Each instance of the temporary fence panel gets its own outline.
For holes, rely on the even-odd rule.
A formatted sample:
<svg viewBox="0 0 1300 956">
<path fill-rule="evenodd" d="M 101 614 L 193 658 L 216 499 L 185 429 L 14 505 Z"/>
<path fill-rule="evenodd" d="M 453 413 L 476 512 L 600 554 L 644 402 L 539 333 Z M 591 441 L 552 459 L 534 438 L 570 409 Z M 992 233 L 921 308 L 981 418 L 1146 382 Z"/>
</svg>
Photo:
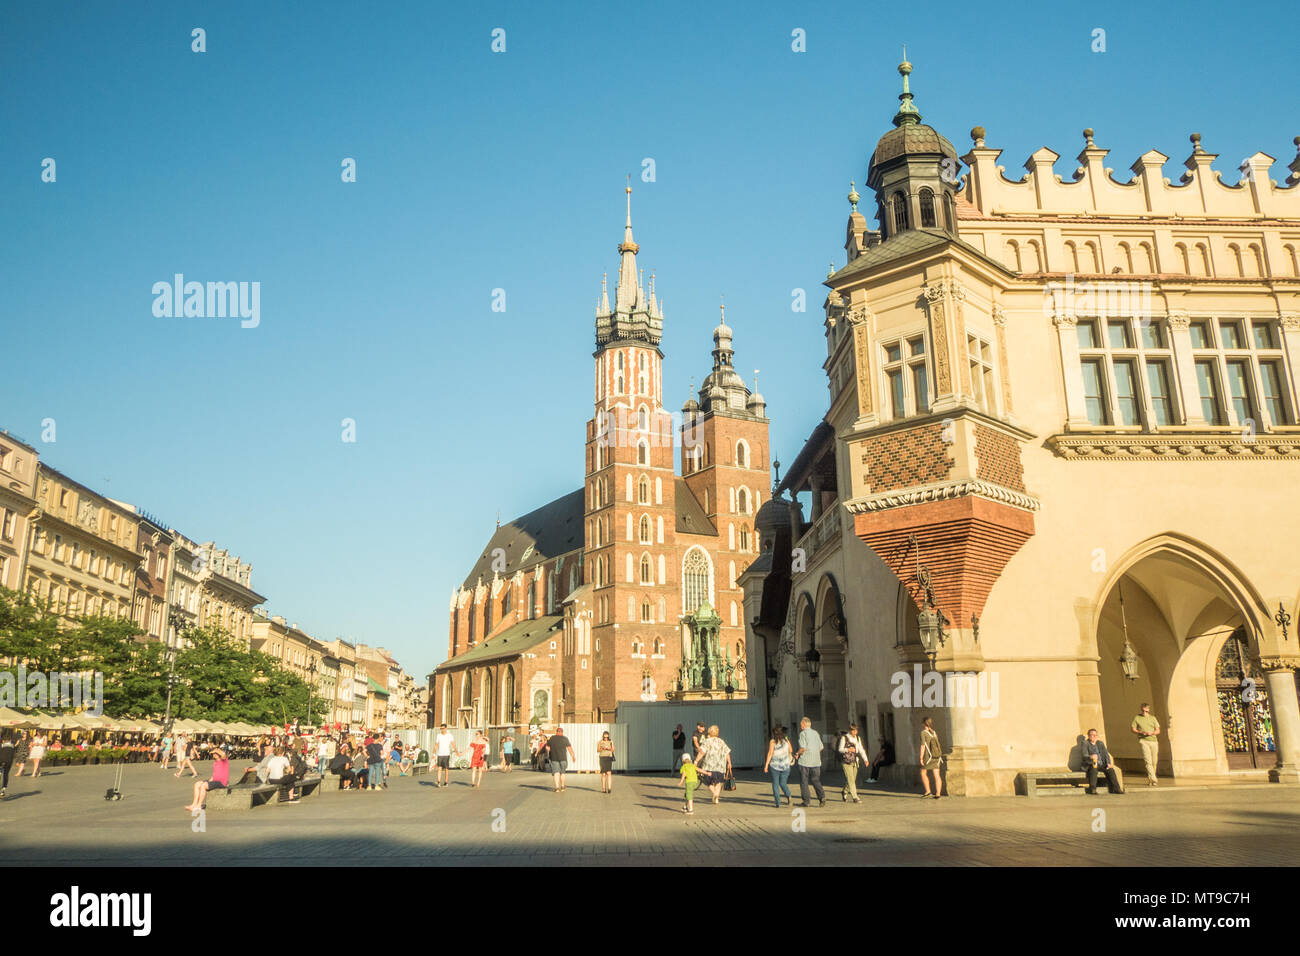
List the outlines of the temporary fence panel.
<svg viewBox="0 0 1300 956">
<path fill-rule="evenodd" d="M 608 731 L 615 748 L 615 760 L 613 766 L 615 771 L 626 770 L 627 737 L 626 728 L 623 724 L 599 723 L 581 724 L 572 723 L 563 725 L 564 735 L 569 739 L 574 751 L 574 756 L 569 759 L 568 771 L 597 771 L 599 767 L 597 746 L 604 732 Z"/>
<path fill-rule="evenodd" d="M 721 737 L 731 749 L 732 765 L 739 768 L 761 767 L 766 756 L 767 732 L 763 725 L 761 702 L 757 698 L 726 701 L 661 701 L 651 702 L 629 701 L 620 702 L 617 709 L 618 725 L 625 728 L 627 758 L 620 766 L 627 770 L 670 770 L 674 759 L 672 737 L 677 725 L 682 724 L 688 753 L 697 722 L 719 726 Z"/>
</svg>

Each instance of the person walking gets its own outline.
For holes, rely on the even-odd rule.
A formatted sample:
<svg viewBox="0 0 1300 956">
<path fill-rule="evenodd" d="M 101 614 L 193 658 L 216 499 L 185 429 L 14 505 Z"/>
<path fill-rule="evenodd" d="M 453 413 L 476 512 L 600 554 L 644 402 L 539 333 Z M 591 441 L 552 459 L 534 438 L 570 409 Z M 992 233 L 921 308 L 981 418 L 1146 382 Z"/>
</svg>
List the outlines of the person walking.
<svg viewBox="0 0 1300 956">
<path fill-rule="evenodd" d="M 920 737 L 919 759 L 921 768 L 921 780 L 924 790 L 922 797 L 932 796 L 936 799 L 940 798 L 942 791 L 941 779 L 942 751 L 939 739 L 933 728 L 933 718 L 925 717 Z M 930 781 L 927 771 L 933 776 L 934 790 L 931 794 Z"/>
<path fill-rule="evenodd" d="M 719 735 L 719 726 L 711 725 L 700 747 L 699 770 L 712 795 L 712 803 L 716 805 L 720 802 L 720 794 L 727 775 L 731 772 L 732 767 L 729 747 Z"/>
<path fill-rule="evenodd" d="M 40 763 L 45 755 L 47 746 L 47 738 L 42 734 L 38 732 L 31 742 L 29 750 L 29 756 L 33 766 L 33 772 L 31 776 L 34 778 L 38 776 Z"/>
<path fill-rule="evenodd" d="M 682 757 L 680 770 L 679 785 L 685 788 L 685 804 L 683 808 L 685 814 L 693 814 L 693 795 L 699 783 L 699 776 L 698 771 L 690 755 L 685 753 Z"/>
<path fill-rule="evenodd" d="M 5 798 L 11 769 L 16 753 L 16 748 L 11 730 L 6 729 L 0 735 L 0 799 Z"/>
<path fill-rule="evenodd" d="M 17 778 L 21 778 L 26 763 L 29 756 L 30 743 L 30 734 L 23 730 L 18 736 L 15 745 L 15 760 L 18 765 L 16 773 Z"/>
<path fill-rule="evenodd" d="M 854 803 L 861 803 L 856 786 L 856 782 L 860 766 L 866 763 L 866 750 L 859 737 L 857 724 L 850 724 L 848 731 L 840 736 L 837 746 L 846 783 L 842 789 L 842 803 L 851 797 Z"/>
<path fill-rule="evenodd" d="M 782 725 L 778 724 L 772 730 L 763 771 L 769 773 L 772 785 L 775 807 L 781 808 L 780 796 L 783 792 L 788 806 L 793 800 L 788 786 L 788 782 L 793 756 L 791 744 Z"/>
<path fill-rule="evenodd" d="M 501 764 L 501 771 L 509 774 L 514 757 L 514 738 L 508 728 L 502 739 Z"/>
<path fill-rule="evenodd" d="M 1087 794 L 1096 794 L 1099 773 L 1105 774 L 1107 781 L 1108 791 L 1113 794 L 1123 794 L 1123 790 L 1105 744 L 1100 738 L 1097 730 L 1093 728 L 1088 730 L 1086 740 L 1082 747 L 1083 765 L 1088 777 Z"/>
<path fill-rule="evenodd" d="M 812 728 L 812 721 L 806 716 L 799 721 L 801 729 L 798 741 L 799 748 L 796 754 L 800 774 L 801 804 L 804 808 L 810 806 L 809 797 L 809 788 L 810 782 L 816 794 L 820 806 L 825 806 L 825 794 L 821 779 L 823 741 L 820 734 Z"/>
<path fill-rule="evenodd" d="M 317 771 L 322 777 L 326 774 L 329 764 L 328 739 L 323 736 L 318 739 L 316 746 L 316 759 Z"/>
<path fill-rule="evenodd" d="M 615 755 L 615 748 L 609 732 L 605 731 L 597 745 L 597 752 L 602 784 L 602 793 L 612 793 L 612 772 Z"/>
<path fill-rule="evenodd" d="M 163 736 L 160 753 L 161 755 L 161 768 L 166 771 L 171 758 L 173 739 L 169 732 Z"/>
<path fill-rule="evenodd" d="M 1140 713 L 1134 717 L 1131 726 L 1131 731 L 1138 736 L 1149 787 L 1157 787 L 1157 766 L 1159 750 L 1158 737 L 1162 729 L 1157 718 L 1150 713 L 1150 705 L 1144 702 L 1141 706 Z"/>
<path fill-rule="evenodd" d="M 576 763 L 576 755 L 569 740 L 563 733 L 563 729 L 557 726 L 554 733 L 546 740 L 546 747 L 549 757 L 550 769 L 554 779 L 555 792 L 564 792 L 566 788 L 565 773 L 570 759 Z"/>
<path fill-rule="evenodd" d="M 706 725 L 700 721 L 696 726 L 696 730 L 692 738 L 693 757 L 697 768 L 700 762 L 700 753 L 704 742 L 707 738 Z"/>
<path fill-rule="evenodd" d="M 459 756 L 459 751 L 454 742 L 454 736 L 449 732 L 445 723 L 440 725 L 440 729 L 435 739 L 435 749 L 437 764 L 437 778 L 436 785 L 441 788 L 448 786 L 450 764 L 453 753 Z"/>
<path fill-rule="evenodd" d="M 187 766 L 194 778 L 199 776 L 194 766 L 191 755 L 192 748 L 188 741 L 185 737 L 182 736 L 177 738 L 176 746 L 177 750 L 178 769 L 174 776 L 180 778 Z"/>
<path fill-rule="evenodd" d="M 686 741 L 686 736 L 683 730 L 683 726 L 678 724 L 672 736 L 672 751 L 673 755 L 672 770 L 675 772 L 679 768 L 684 750 Z"/>
<path fill-rule="evenodd" d="M 488 739 L 482 730 L 478 730 L 470 744 L 471 756 L 471 788 L 480 788 L 483 774 L 487 766 L 489 743 Z"/>
</svg>

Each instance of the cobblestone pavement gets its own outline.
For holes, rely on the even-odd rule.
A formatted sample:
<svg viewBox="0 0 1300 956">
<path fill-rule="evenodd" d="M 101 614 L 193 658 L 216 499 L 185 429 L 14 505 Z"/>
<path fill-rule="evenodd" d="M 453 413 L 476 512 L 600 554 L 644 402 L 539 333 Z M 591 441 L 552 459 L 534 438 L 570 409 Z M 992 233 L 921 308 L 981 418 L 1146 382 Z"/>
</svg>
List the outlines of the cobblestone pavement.
<svg viewBox="0 0 1300 956">
<path fill-rule="evenodd" d="M 387 792 L 337 792 L 337 777 L 326 782 L 327 791 L 293 805 L 271 805 L 245 812 L 208 812 L 200 822 L 182 808 L 190 800 L 192 777 L 180 780 L 150 764 L 125 767 L 122 802 L 104 801 L 114 767 L 56 768 L 36 779 L 11 780 L 7 799 L 0 801 L 0 862 L 6 865 L 183 864 L 420 865 L 707 865 L 1234 866 L 1292 865 L 1300 854 L 1300 788 L 1278 784 L 1214 789 L 1135 788 L 1125 795 L 921 799 L 917 795 L 863 788 L 862 804 L 842 803 L 838 787 L 827 787 L 828 802 L 799 814 L 797 785 L 794 808 L 774 808 L 766 778 L 747 772 L 718 807 L 698 798 L 693 817 L 681 813 L 681 792 L 667 775 L 617 775 L 613 795 L 601 795 L 596 775 L 570 775 L 566 793 L 554 794 L 550 778 L 527 770 L 488 774 L 481 789 L 471 789 L 466 771 L 453 771 L 451 787 L 437 789 L 431 776 L 393 778 Z M 1094 831 L 1095 809 L 1105 810 L 1104 832 Z"/>
</svg>

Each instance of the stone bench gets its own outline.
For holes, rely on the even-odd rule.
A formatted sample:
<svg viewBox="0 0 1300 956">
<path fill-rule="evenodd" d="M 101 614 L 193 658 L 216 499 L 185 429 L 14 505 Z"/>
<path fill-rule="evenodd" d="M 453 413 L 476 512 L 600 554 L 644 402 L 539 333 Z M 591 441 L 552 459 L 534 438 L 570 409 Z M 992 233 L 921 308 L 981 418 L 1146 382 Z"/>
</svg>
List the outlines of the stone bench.
<svg viewBox="0 0 1300 956">
<path fill-rule="evenodd" d="M 1016 774 L 1015 787 L 1017 795 L 1036 797 L 1040 795 L 1039 788 L 1044 787 L 1052 788 L 1048 792 L 1086 793 L 1088 774 L 1084 771 L 1053 769 L 1022 771 Z M 1098 772 L 1098 789 L 1106 785 L 1106 776 L 1104 772 Z M 1113 768 L 1122 788 L 1123 790 L 1123 775 L 1117 766 Z"/>
<path fill-rule="evenodd" d="M 205 799 L 205 806 L 213 810 L 238 810 L 251 809 L 274 802 L 287 802 L 285 789 L 279 783 L 240 783 L 229 788 L 210 790 Z M 309 774 L 292 785 L 301 799 L 320 791 L 322 779 L 318 774 Z"/>
</svg>

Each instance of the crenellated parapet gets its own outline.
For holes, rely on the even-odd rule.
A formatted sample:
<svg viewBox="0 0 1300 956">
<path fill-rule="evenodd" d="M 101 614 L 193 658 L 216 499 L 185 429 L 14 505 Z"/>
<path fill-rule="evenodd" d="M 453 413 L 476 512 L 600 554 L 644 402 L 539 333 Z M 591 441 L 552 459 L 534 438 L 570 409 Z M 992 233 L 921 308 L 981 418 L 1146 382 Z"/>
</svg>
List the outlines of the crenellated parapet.
<svg viewBox="0 0 1300 956">
<path fill-rule="evenodd" d="M 1276 158 L 1260 151 L 1244 159 L 1227 176 L 1212 167 L 1218 155 L 1203 150 L 1199 133 L 1190 137 L 1194 147 L 1177 182 L 1163 173 L 1169 157 L 1153 149 L 1136 159 L 1127 178 L 1116 178 L 1114 169 L 1105 163 L 1109 151 L 1094 144 L 1093 130 L 1084 130 L 1085 146 L 1077 158 L 1079 164 L 1068 179 L 1054 171 L 1060 155 L 1043 146 L 1025 161 L 1026 174 L 1018 180 L 1008 178 L 998 161 L 1002 150 L 986 147 L 981 126 L 972 130 L 973 147 L 962 159 L 971 169 L 958 196 L 984 216 L 1104 216 L 1125 218 L 1300 219 L 1300 152 L 1292 162 L 1282 184 L 1268 176 Z"/>
</svg>

